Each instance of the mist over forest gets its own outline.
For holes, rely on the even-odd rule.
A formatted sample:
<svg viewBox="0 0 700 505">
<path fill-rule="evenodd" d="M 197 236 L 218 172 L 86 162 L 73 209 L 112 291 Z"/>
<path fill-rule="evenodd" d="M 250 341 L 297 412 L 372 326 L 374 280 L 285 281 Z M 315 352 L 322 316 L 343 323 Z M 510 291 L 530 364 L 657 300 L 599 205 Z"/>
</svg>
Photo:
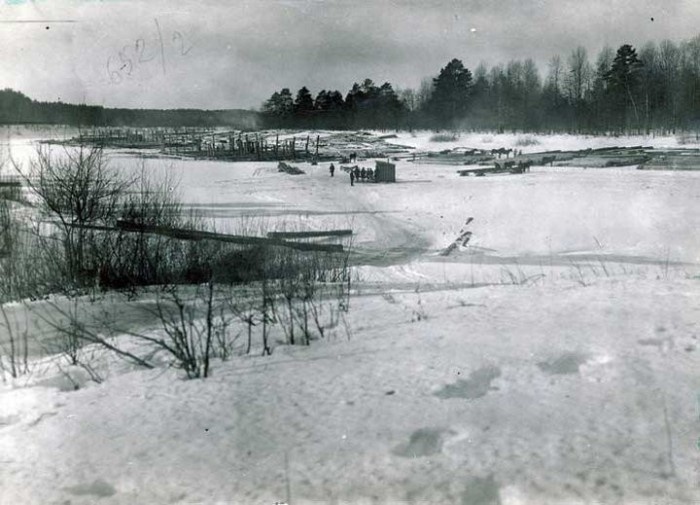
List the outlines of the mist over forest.
<svg viewBox="0 0 700 505">
<path fill-rule="evenodd" d="M 435 77 L 424 79 L 419 89 L 398 89 L 388 82 L 378 85 L 369 79 L 354 83 L 343 99 L 341 91 L 322 90 L 314 97 L 305 86 L 293 94 L 287 87 L 273 94 L 261 109 L 266 123 L 271 126 L 342 128 L 418 128 L 511 131 L 550 131 L 583 133 L 672 131 L 697 127 L 700 119 L 700 36 L 678 44 L 666 39 L 660 43 L 649 42 L 639 49 L 625 43 L 615 50 L 607 46 L 593 58 L 581 45 L 567 55 L 554 55 L 549 61 L 546 75 L 542 76 L 533 59 L 515 60 L 489 67 L 485 62 L 472 71 L 456 58 L 448 62 Z"/>
</svg>

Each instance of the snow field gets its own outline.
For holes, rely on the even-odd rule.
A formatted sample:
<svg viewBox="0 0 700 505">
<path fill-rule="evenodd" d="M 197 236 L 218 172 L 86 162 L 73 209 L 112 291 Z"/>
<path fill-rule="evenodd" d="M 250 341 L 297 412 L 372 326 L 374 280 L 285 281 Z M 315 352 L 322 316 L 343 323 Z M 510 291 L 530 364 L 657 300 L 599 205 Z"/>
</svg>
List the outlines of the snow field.
<svg viewBox="0 0 700 505">
<path fill-rule="evenodd" d="M 241 356 L 215 364 L 210 379 L 188 381 L 164 364 L 155 370 L 140 370 L 105 356 L 97 365 L 107 379 L 100 385 L 79 376 L 80 389 L 73 391 L 49 365 L 36 365 L 33 377 L 0 387 L 0 503 L 130 504 L 135 503 L 299 503 L 630 504 L 682 504 L 700 501 L 700 423 L 698 416 L 700 311 L 698 281 L 700 179 L 697 173 L 644 172 L 631 169 L 534 168 L 529 175 L 458 178 L 455 167 L 397 163 L 398 184 L 353 186 L 341 171 L 330 179 L 326 165 L 299 164 L 307 176 L 279 175 L 273 163 L 232 164 L 184 160 L 149 162 L 178 175 L 185 204 L 205 211 L 221 231 L 291 227 L 302 229 L 352 228 L 359 277 L 345 325 L 339 325 L 330 338 L 307 347 L 276 346 L 272 357 Z M 676 140 L 539 138 L 532 150 L 610 145 L 669 145 Z M 114 297 L 104 300 L 119 320 L 150 332 L 154 322 L 138 317 L 138 308 Z M 458 145 L 507 147 L 519 136 L 461 136 Z M 473 217 L 471 242 L 446 258 L 438 254 L 463 231 L 466 218 Z M 427 137 L 400 134 L 397 143 L 427 143 Z M 134 160 L 122 154 L 114 163 Z"/>
<path fill-rule="evenodd" d="M 583 503 L 651 503 L 662 495 L 669 504 L 696 500 L 697 423 L 696 404 L 698 352 L 686 350 L 697 343 L 696 281 L 616 281 L 602 279 L 585 288 L 495 286 L 444 291 L 357 296 L 348 318 L 353 333 L 305 348 L 278 347 L 271 358 L 247 357 L 216 365 L 213 378 L 200 381 L 182 381 L 174 371 L 134 371 L 110 378 L 106 383 L 71 392 L 42 388 L 4 390 L 3 404 L 14 404 L 14 411 L 0 430 L 0 448 L 5 456 L 3 489 L 12 503 L 49 503 L 63 498 L 75 503 L 90 503 L 101 495 L 100 503 L 265 503 L 286 499 L 288 481 L 293 502 L 379 503 L 417 501 L 455 504 L 477 490 L 514 503 L 568 503 L 571 496 Z M 672 441 L 672 463 L 669 459 L 668 430 Z"/>
</svg>

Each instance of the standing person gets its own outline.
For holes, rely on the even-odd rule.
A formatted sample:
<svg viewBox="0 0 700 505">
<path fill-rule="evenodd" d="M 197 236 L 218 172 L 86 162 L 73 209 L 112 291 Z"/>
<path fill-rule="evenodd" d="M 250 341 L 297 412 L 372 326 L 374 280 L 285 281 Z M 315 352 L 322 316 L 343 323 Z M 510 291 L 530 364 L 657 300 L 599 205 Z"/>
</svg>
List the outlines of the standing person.
<svg viewBox="0 0 700 505">
<path fill-rule="evenodd" d="M 333 163 L 332 162 L 329 168 L 330 172 L 330 176 L 333 177 L 334 175 L 335 168 Z"/>
<path fill-rule="evenodd" d="M 351 186 L 354 186 L 354 181 L 355 177 L 354 175 L 354 171 L 351 170 L 350 173 L 350 178 Z"/>
</svg>

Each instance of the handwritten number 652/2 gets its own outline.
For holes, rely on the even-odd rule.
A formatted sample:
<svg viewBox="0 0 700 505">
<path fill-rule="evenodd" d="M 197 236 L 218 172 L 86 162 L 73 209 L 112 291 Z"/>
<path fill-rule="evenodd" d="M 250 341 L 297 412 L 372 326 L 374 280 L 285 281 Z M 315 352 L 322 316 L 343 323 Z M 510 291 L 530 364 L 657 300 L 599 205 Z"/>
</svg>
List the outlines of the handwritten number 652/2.
<svg viewBox="0 0 700 505">
<path fill-rule="evenodd" d="M 140 37 L 131 45 L 124 46 L 117 54 L 108 57 L 106 68 L 109 79 L 111 83 L 118 84 L 128 78 L 141 67 L 141 64 L 149 62 L 156 59 L 158 51 L 149 43 L 150 54 L 148 54 L 146 39 Z M 171 43 L 173 48 L 181 56 L 186 56 L 193 48 L 193 44 L 187 41 L 187 39 L 180 31 L 174 30 L 171 35 Z M 160 27 L 156 18 L 155 22 L 159 32 L 161 62 L 163 66 L 163 71 L 165 72 L 166 59 L 165 50 L 160 32 Z"/>
</svg>

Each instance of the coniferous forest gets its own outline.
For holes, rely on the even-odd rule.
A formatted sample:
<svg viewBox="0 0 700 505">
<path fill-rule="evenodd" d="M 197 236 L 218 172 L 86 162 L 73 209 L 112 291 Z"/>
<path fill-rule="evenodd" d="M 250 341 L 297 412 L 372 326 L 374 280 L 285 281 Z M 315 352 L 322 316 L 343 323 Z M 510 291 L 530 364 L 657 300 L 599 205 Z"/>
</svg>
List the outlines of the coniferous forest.
<svg viewBox="0 0 700 505">
<path fill-rule="evenodd" d="M 81 126 L 98 126 L 169 127 L 190 126 L 194 127 L 229 126 L 240 128 L 255 128 L 258 122 L 258 114 L 252 111 L 238 109 L 222 110 L 176 109 L 165 110 L 147 109 L 106 108 L 101 106 L 79 105 L 56 102 L 41 102 L 33 100 L 21 93 L 10 89 L 0 90 L 0 124 L 59 124 Z"/>
<path fill-rule="evenodd" d="M 275 93 L 263 104 L 262 113 L 266 125 L 278 127 L 325 128 L 412 128 L 538 131 L 585 133 L 673 131 L 700 128 L 700 36 L 678 44 L 668 40 L 659 43 L 649 42 L 639 49 L 625 43 L 615 50 L 607 46 L 593 59 L 582 46 L 563 56 L 557 54 L 550 59 L 544 77 L 532 59 L 516 60 L 490 67 L 483 63 L 473 70 L 467 69 L 459 59 L 450 60 L 435 77 L 424 80 L 418 89 L 396 89 L 388 82 L 378 86 L 370 79 L 354 84 L 344 97 L 338 90 L 321 90 L 314 98 L 310 90 L 303 87 L 294 94 L 287 87 Z"/>
</svg>

